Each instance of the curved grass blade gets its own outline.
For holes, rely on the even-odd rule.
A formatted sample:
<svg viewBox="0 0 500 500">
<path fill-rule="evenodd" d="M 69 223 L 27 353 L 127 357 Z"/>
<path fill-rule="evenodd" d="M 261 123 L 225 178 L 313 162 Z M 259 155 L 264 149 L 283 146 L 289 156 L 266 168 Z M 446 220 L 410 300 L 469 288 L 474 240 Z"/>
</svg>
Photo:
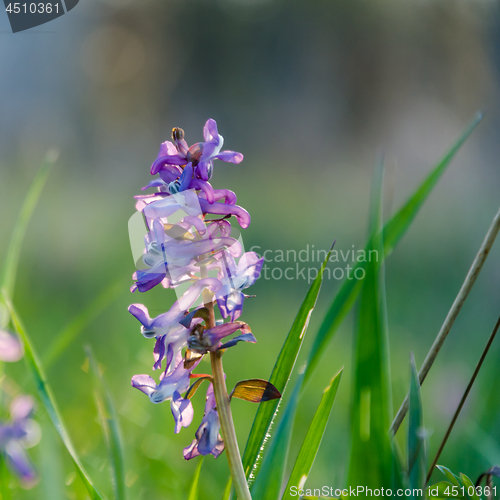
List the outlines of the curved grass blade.
<svg viewBox="0 0 500 500">
<path fill-rule="evenodd" d="M 302 445 L 281 500 L 292 499 L 291 491 L 291 487 L 294 486 L 302 488 L 310 472 L 320 446 L 331 412 L 343 371 L 343 369 L 336 374 L 330 384 L 325 390 L 320 403 L 315 414 Z"/>
<path fill-rule="evenodd" d="M 291 436 L 293 428 L 293 424 L 299 399 L 303 376 L 301 376 L 296 385 L 280 422 L 276 433 L 266 453 L 263 461 L 261 470 L 251 490 L 252 497 L 259 500 L 274 500 L 278 499 L 282 487 Z"/>
<path fill-rule="evenodd" d="M 222 500 L 230 500 L 232 493 L 232 478 L 230 477 L 226 485 L 223 496 Z"/>
<path fill-rule="evenodd" d="M 27 229 L 30 220 L 52 167 L 57 159 L 58 155 L 57 151 L 49 151 L 46 155 L 29 189 L 18 217 L 12 234 L 3 268 L 2 277 L 0 281 L 0 288 L 6 290 L 9 297 L 13 297 L 18 266 L 22 245 Z M 0 318 L 0 327 L 4 327 L 8 321 L 8 318 Z M 0 297 L 0 303 L 4 301 Z"/>
<path fill-rule="evenodd" d="M 188 500 L 198 500 L 199 487 L 200 475 L 203 462 L 203 457 L 201 457 L 195 471 L 192 481 L 190 491 L 188 498 Z"/>
<path fill-rule="evenodd" d="M 80 460 L 62 420 L 60 413 L 51 388 L 47 381 L 42 366 L 24 327 L 7 294 L 3 290 L 3 296 L 10 313 L 15 328 L 18 334 L 23 340 L 25 347 L 25 354 L 24 359 L 33 376 L 41 400 L 52 422 L 60 436 L 75 465 L 76 469 L 82 480 L 92 500 L 103 500 L 103 498 L 98 492 L 84 468 Z"/>
<path fill-rule="evenodd" d="M 283 395 L 292 372 L 308 327 L 309 321 L 316 304 L 317 298 L 321 287 L 324 270 L 328 262 L 332 249 L 331 248 L 321 267 L 317 276 L 310 287 L 295 319 L 290 331 L 283 345 L 270 377 L 269 382 Z M 280 400 L 273 400 L 260 404 L 253 423 L 247 442 L 243 458 L 243 465 L 245 473 L 250 480 L 254 479 L 257 471 L 259 454 L 262 450 L 269 436 L 269 432 L 277 412 Z"/>
<path fill-rule="evenodd" d="M 90 346 L 86 346 L 85 350 L 88 357 L 92 375 L 93 377 L 94 395 L 98 412 L 110 458 L 112 472 L 113 486 L 115 496 L 115 500 L 125 500 L 126 496 L 125 477 L 125 472 L 122 440 L 118 417 L 111 395 L 99 370 L 97 362 Z"/>
<path fill-rule="evenodd" d="M 48 370 L 51 366 L 75 340 L 87 326 L 106 310 L 109 306 L 124 291 L 124 280 L 118 280 L 105 289 L 80 312 L 54 339 L 46 351 L 42 356 L 44 367 Z"/>
<path fill-rule="evenodd" d="M 482 119 L 483 114 L 477 113 L 461 136 L 432 170 L 420 185 L 413 193 L 405 204 L 385 225 L 383 229 L 383 243 L 384 255 L 389 256 L 407 231 L 420 209 L 458 151 Z M 324 351 L 333 338 L 337 330 L 351 309 L 361 288 L 358 280 L 346 280 L 335 297 L 317 333 L 309 358 L 306 369 L 304 386 L 307 384 L 319 363 Z M 358 263 L 358 267 L 365 267 L 365 263 Z"/>
<path fill-rule="evenodd" d="M 370 239 L 369 248 L 377 251 L 378 258 L 367 262 L 365 277 L 362 281 L 355 344 L 354 379 L 351 424 L 351 454 L 348 479 L 348 486 L 354 487 L 361 485 L 374 489 L 393 487 L 394 463 L 391 441 L 387 432 L 392 414 L 391 407 L 390 373 L 389 366 L 388 337 L 386 319 L 386 307 L 383 268 L 383 250 L 381 226 L 381 206 L 383 178 L 383 164 L 375 172 L 372 188 L 372 207 L 370 213 Z"/>
<path fill-rule="evenodd" d="M 410 488 L 413 492 L 415 489 L 424 488 L 426 483 L 426 459 L 425 440 L 423 424 L 423 416 L 421 392 L 420 384 L 413 354 L 413 352 L 410 357 L 411 372 L 409 410 L 408 445 L 408 477 L 410 484 Z"/>
</svg>

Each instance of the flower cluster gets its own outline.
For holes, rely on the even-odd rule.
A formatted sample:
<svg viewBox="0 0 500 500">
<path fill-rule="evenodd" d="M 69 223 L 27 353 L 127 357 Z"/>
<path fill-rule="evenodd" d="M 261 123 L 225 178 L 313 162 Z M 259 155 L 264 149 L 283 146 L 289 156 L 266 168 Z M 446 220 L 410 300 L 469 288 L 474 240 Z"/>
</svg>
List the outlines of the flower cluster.
<svg viewBox="0 0 500 500">
<path fill-rule="evenodd" d="M 141 304 L 132 304 L 128 311 L 142 324 L 141 331 L 145 338 L 155 338 L 153 370 L 161 370 L 158 383 L 149 375 L 134 375 L 131 385 L 146 394 L 153 403 L 170 402 L 176 433 L 192 423 L 194 410 L 190 399 L 204 380 L 209 382 L 204 416 L 191 445 L 184 449 L 184 458 L 190 459 L 200 454 L 218 456 L 225 447 L 219 432 L 220 424 L 213 384 L 214 380 L 210 375 L 193 373 L 205 354 L 221 353 L 241 341 L 257 342 L 248 325 L 238 320 L 242 313 L 246 290 L 258 279 L 264 261 L 253 252 L 244 252 L 239 235 L 229 222 L 233 216 L 243 229 L 250 225 L 250 216 L 246 210 L 237 205 L 235 192 L 225 189 L 214 189 L 211 182 L 215 159 L 238 164 L 243 160 L 243 154 L 232 151 L 221 151 L 223 140 L 213 119 L 209 119 L 203 128 L 204 141 L 188 147 L 181 128 L 173 128 L 171 141 L 162 144 L 157 158 L 151 166 L 151 174 L 157 177 L 142 189 L 156 188 L 155 193 L 137 196 L 136 209 L 141 212 L 145 222 L 145 247 L 130 291 L 144 292 L 158 285 L 175 290 L 178 298 L 167 312 L 151 318 L 147 308 Z M 222 318 L 216 321 L 214 313 L 216 305 Z"/>
<path fill-rule="evenodd" d="M 38 428 L 31 417 L 33 411 L 34 403 L 30 396 L 18 396 L 10 403 L 10 418 L 6 421 L 0 420 L 0 459 L 4 459 L 13 473 L 18 477 L 24 487 L 32 487 L 37 482 L 38 477 L 32 464 L 25 450 L 38 442 L 39 436 Z M 14 362 L 20 360 L 23 356 L 23 348 L 18 338 L 6 331 L 0 329 L 0 362 Z"/>
</svg>

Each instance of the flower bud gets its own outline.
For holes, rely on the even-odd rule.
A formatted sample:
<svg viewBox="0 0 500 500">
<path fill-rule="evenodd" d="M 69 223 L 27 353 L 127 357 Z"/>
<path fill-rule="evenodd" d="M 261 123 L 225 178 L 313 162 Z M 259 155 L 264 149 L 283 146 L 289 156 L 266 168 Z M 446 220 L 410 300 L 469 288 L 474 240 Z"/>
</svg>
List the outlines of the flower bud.
<svg viewBox="0 0 500 500">
<path fill-rule="evenodd" d="M 184 130 L 181 128 L 176 127 L 172 129 L 172 138 L 174 142 L 185 139 L 184 138 Z"/>
</svg>

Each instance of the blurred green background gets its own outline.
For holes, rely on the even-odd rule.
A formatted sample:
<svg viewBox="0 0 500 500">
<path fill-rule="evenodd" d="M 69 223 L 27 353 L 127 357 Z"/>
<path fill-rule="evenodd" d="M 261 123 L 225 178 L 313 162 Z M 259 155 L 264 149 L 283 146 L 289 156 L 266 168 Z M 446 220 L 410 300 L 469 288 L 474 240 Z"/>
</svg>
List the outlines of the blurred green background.
<svg viewBox="0 0 500 500">
<path fill-rule="evenodd" d="M 386 266 L 390 342 L 395 409 L 409 387 L 409 353 L 413 350 L 419 367 L 447 313 L 498 206 L 500 174 L 498 169 L 500 117 L 500 12 L 495 1 L 352 1 L 348 2 L 263 0 L 173 1 L 83 0 L 67 15 L 26 33 L 10 34 L 6 15 L 0 15 L 0 256 L 4 256 L 24 196 L 48 147 L 57 147 L 61 153 L 34 215 L 24 246 L 14 300 L 43 359 L 62 330 L 108 287 L 115 285 L 116 297 L 48 368 L 48 376 L 78 451 L 100 490 L 111 497 L 107 454 L 96 414 L 83 346 L 91 344 L 112 390 L 123 432 L 129 499 L 184 499 L 197 462 L 182 459 L 182 448 L 190 444 L 203 413 L 203 391 L 194 397 L 195 419 L 191 427 L 174 436 L 169 404 L 153 405 L 129 384 L 133 374 L 151 372 L 153 343 L 141 336 L 137 321 L 125 310 L 131 302 L 143 302 L 154 315 L 166 310 L 175 298 L 173 291 L 155 290 L 143 295 L 129 293 L 134 265 L 128 240 L 127 222 L 134 210 L 134 197 L 149 180 L 149 167 L 173 126 L 184 127 L 189 144 L 202 139 L 202 126 L 209 116 L 217 120 L 226 147 L 245 154 L 242 165 L 216 164 L 213 187 L 234 189 L 253 222 L 243 233 L 246 250 L 257 244 L 263 250 L 327 249 L 336 238 L 338 250 L 361 249 L 365 241 L 371 172 L 381 149 L 387 157 L 386 214 L 398 207 L 455 139 L 477 109 L 486 111 L 486 118 L 460 152 Z M 423 389 L 425 416 L 432 458 L 499 312 L 500 245 L 496 244 Z M 296 454 L 326 384 L 343 365 L 346 369 L 323 444 L 307 485 L 340 487 L 344 483 L 348 461 L 349 397 L 353 327 L 351 315 L 337 334 L 299 407 L 291 453 Z M 229 387 L 245 378 L 267 378 L 308 286 L 305 279 L 259 280 L 252 290 L 258 297 L 247 301 L 242 319 L 249 323 L 259 342 L 255 345 L 240 345 L 224 358 Z M 498 390 L 500 344 L 495 343 L 440 462 L 473 478 L 500 461 L 500 405 Z M 13 499 L 81 499 L 88 498 L 41 405 L 37 412 L 44 438 L 31 454 L 43 477 L 34 490 L 13 489 Z M 201 500 L 220 498 L 228 473 L 226 457 L 207 458 L 203 466 Z M 340 283 L 326 279 L 298 365 L 305 360 L 315 332 Z M 11 392 L 36 392 L 23 362 L 8 366 L 3 386 Z M 240 444 L 243 448 L 257 406 L 236 399 L 233 407 Z M 289 264 L 277 262 L 268 265 L 285 269 Z"/>
</svg>

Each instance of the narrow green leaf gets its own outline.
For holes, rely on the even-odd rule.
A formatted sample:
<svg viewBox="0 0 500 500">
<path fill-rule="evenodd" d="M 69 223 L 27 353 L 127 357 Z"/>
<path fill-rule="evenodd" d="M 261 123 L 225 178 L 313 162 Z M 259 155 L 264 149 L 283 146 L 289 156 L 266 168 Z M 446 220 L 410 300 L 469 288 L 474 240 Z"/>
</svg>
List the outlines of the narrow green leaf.
<svg viewBox="0 0 500 500">
<path fill-rule="evenodd" d="M 97 408 L 105 439 L 109 454 L 112 472 L 112 478 L 115 500 L 125 500 L 126 496 L 124 458 L 122 441 L 118 417 L 111 394 L 102 376 L 99 371 L 97 362 L 90 346 L 87 346 L 85 350 L 89 359 L 89 363 L 93 377 L 94 393 Z"/>
<path fill-rule="evenodd" d="M 54 338 L 54 339 L 42 356 L 44 367 L 48 370 L 52 365 L 77 338 L 85 329 L 86 327 L 108 308 L 111 303 L 122 293 L 126 286 L 123 280 L 119 280 L 109 286 L 100 293 L 59 333 Z"/>
<path fill-rule="evenodd" d="M 315 307 L 317 299 L 322 283 L 323 273 L 331 253 L 331 248 L 316 277 L 309 289 L 280 352 L 270 377 L 269 382 L 283 395 L 292 372 L 306 333 L 310 318 Z M 279 400 L 267 401 L 259 405 L 247 442 L 243 458 L 243 465 L 247 478 L 254 479 L 257 471 L 257 462 L 259 454 L 268 438 L 268 435 L 279 406 Z"/>
<path fill-rule="evenodd" d="M 191 488 L 189 494 L 188 500 L 198 500 L 199 489 L 200 475 L 203 462 L 203 458 L 202 456 L 195 470 L 195 471 L 191 484 Z"/>
<path fill-rule="evenodd" d="M 476 489 L 469 477 L 461 473 L 460 472 L 459 478 L 464 487 L 464 491 L 469 499 L 472 500 L 481 500 L 477 493 Z"/>
<path fill-rule="evenodd" d="M 37 497 L 41 500 L 68 500 L 66 493 L 67 484 L 65 484 L 66 476 L 61 455 L 61 450 L 60 439 L 51 422 L 44 418 L 43 421 L 38 421 L 41 426 L 41 432 L 43 439 L 41 443 L 37 448 L 37 456 L 33 458 L 37 465 L 41 479 L 39 490 Z"/>
<path fill-rule="evenodd" d="M 260 472 L 251 489 L 252 497 L 259 500 L 277 500 L 281 491 L 293 426 L 294 420 L 299 399 L 299 395 L 303 377 L 301 376 L 296 385 L 280 422 L 276 433 L 265 455 Z"/>
<path fill-rule="evenodd" d="M 248 380 L 244 380 L 237 383 L 230 396 L 237 398 L 250 402 L 259 403 L 281 398 L 280 392 L 270 383 L 261 379 L 252 379 Z"/>
<path fill-rule="evenodd" d="M 197 391 L 198 389 L 204 381 L 212 381 L 212 377 L 207 375 L 207 376 L 200 377 L 195 379 L 195 381 L 189 388 L 185 395 L 185 399 L 191 399 Z"/>
<path fill-rule="evenodd" d="M 388 339 L 386 320 L 386 307 L 383 268 L 383 247 L 380 228 L 381 220 L 381 198 L 383 175 L 382 165 L 375 173 L 372 192 L 372 206 L 370 214 L 371 228 L 370 249 L 377 251 L 378 259 L 372 259 L 367 263 L 366 272 L 361 291 L 355 345 L 354 378 L 351 424 L 351 454 L 348 481 L 349 486 L 363 485 L 370 488 L 393 487 L 394 479 L 394 461 L 390 439 L 387 432 L 392 414 L 391 403 Z"/>
<path fill-rule="evenodd" d="M 10 241 L 0 283 L 0 288 L 6 290 L 9 297 L 13 297 L 18 266 L 22 245 L 27 229 L 30 220 L 52 167 L 58 157 L 58 153 L 54 151 L 49 151 L 46 155 L 43 162 L 38 171 L 25 198 L 23 205 L 17 219 Z M 0 320 L 0 328 L 6 326 L 8 322 L 8 316 L 4 312 Z M 4 302 L 0 297 L 0 303 Z"/>
<path fill-rule="evenodd" d="M 230 500 L 232 492 L 232 478 L 230 477 L 226 485 L 223 496 L 222 500 Z"/>
<path fill-rule="evenodd" d="M 313 464 L 320 446 L 331 412 L 343 371 L 343 368 L 337 374 L 326 389 L 309 428 L 296 460 L 287 485 L 284 491 L 282 499 L 283 500 L 292 498 L 291 491 L 292 486 L 300 488 L 304 486 Z"/>
<path fill-rule="evenodd" d="M 407 453 L 408 459 L 408 476 L 410 483 L 411 490 L 425 487 L 426 479 L 426 459 L 425 440 L 423 424 L 423 416 L 421 392 L 420 384 L 413 354 L 413 352 L 410 357 L 411 372 L 410 387 L 409 410 L 408 443 L 408 449 Z"/>
<path fill-rule="evenodd" d="M 393 251 L 408 229 L 431 192 L 460 148 L 482 119 L 482 114 L 476 114 L 468 127 L 456 142 L 438 163 L 411 196 L 402 208 L 385 224 L 383 231 L 383 247 L 385 257 Z M 354 279 L 345 281 L 336 295 L 320 326 L 312 347 L 306 369 L 304 387 L 308 383 L 328 345 L 332 340 L 337 330 L 351 309 L 361 288 L 359 280 Z M 358 263 L 357 267 L 366 267 L 366 263 Z"/>
<path fill-rule="evenodd" d="M 444 466 L 437 465 L 436 467 L 444 474 L 453 485 L 459 487 L 461 486 L 459 480 L 450 470 Z"/>
<path fill-rule="evenodd" d="M 18 334 L 23 340 L 25 347 L 25 354 L 24 358 L 27 365 L 33 376 L 41 400 L 50 418 L 61 438 L 75 465 L 76 469 L 80 476 L 92 500 L 103 500 L 103 498 L 98 492 L 92 483 L 80 460 L 62 420 L 60 413 L 51 388 L 47 381 L 45 374 L 36 352 L 18 315 L 4 289 L 3 296 L 6 304 L 8 308 L 15 328 Z"/>
</svg>

